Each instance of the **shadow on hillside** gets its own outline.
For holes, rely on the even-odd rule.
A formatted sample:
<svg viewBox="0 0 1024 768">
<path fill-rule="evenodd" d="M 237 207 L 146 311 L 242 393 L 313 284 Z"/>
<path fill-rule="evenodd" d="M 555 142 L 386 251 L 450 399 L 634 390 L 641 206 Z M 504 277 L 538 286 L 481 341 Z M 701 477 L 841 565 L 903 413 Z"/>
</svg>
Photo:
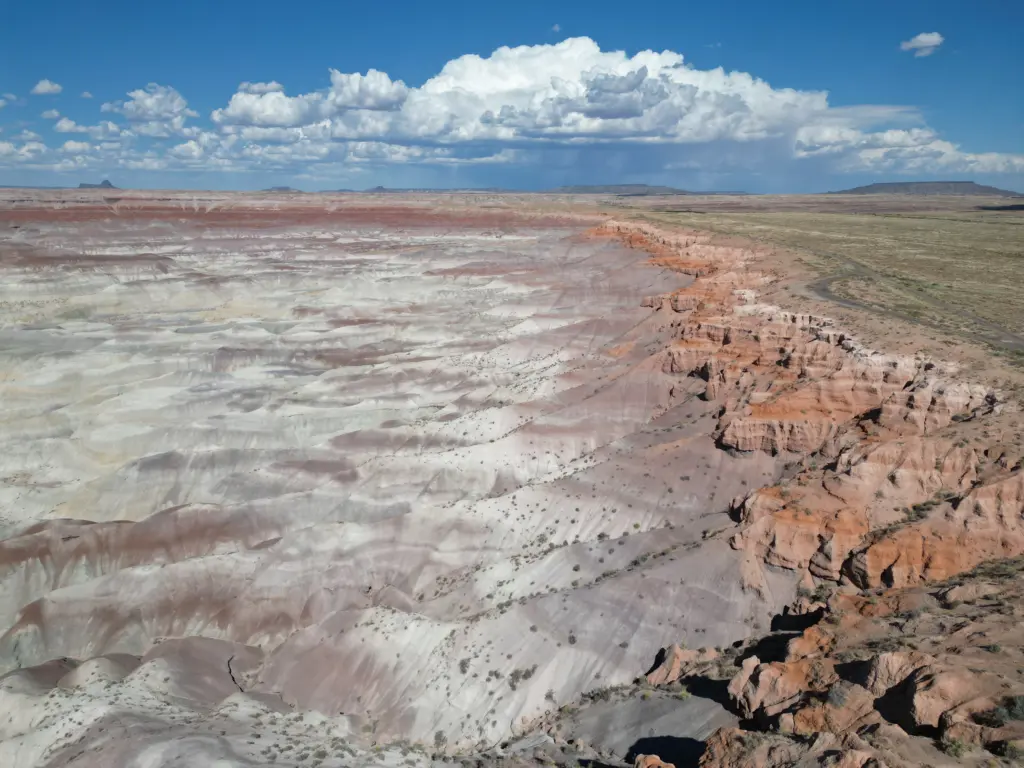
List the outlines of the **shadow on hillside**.
<svg viewBox="0 0 1024 768">
<path fill-rule="evenodd" d="M 713 701 L 732 712 L 735 706 L 728 692 L 729 679 L 719 680 L 705 676 L 691 676 L 681 679 L 687 691 L 694 696 Z"/>
<path fill-rule="evenodd" d="M 639 739 L 630 749 L 626 757 L 627 763 L 632 763 L 639 754 L 657 755 L 662 761 L 673 764 L 678 768 L 687 768 L 697 765 L 706 748 L 705 743 L 692 738 L 667 736 L 657 736 Z"/>
<path fill-rule="evenodd" d="M 821 608 L 814 611 L 802 614 L 794 614 L 782 613 L 775 615 L 772 619 L 770 628 L 772 632 L 801 632 L 815 625 L 824 617 L 825 609 Z"/>
<path fill-rule="evenodd" d="M 793 632 L 783 632 L 767 635 L 745 649 L 738 659 L 736 664 L 741 664 L 747 658 L 756 655 L 761 663 L 767 663 L 786 660 L 788 642 L 800 636 L 801 632 L 795 631 Z"/>
</svg>

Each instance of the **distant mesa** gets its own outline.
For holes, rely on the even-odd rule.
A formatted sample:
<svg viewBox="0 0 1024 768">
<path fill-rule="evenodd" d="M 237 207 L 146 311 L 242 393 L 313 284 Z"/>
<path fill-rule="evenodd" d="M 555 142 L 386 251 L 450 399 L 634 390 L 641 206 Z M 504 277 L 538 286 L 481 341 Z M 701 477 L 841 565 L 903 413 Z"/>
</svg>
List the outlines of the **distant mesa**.
<svg viewBox="0 0 1024 768">
<path fill-rule="evenodd" d="M 109 180 L 104 180 L 98 184 L 90 183 L 80 183 L 78 187 L 80 189 L 119 189 L 112 184 Z"/>
<path fill-rule="evenodd" d="M 830 193 L 828 194 L 883 194 L 928 195 L 985 196 L 1020 197 L 1019 193 L 990 186 L 981 185 L 970 181 L 936 181 L 934 182 L 898 182 L 876 183 Z"/>
</svg>

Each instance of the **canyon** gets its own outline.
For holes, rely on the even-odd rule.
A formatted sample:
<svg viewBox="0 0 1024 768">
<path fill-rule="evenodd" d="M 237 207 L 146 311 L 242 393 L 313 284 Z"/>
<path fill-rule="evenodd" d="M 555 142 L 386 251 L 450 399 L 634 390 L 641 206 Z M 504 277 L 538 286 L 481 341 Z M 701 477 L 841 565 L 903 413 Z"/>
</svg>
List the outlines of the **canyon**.
<svg viewBox="0 0 1024 768">
<path fill-rule="evenodd" d="M 771 244 L 651 221 L 635 212 L 527 195 L 331 195 L 5 190 L 0 196 L 0 407 L 0 761 L 15 766 L 574 764 L 777 765 L 910 766 L 1015 758 L 1024 743 L 1020 569 L 1024 546 L 1024 451 L 1017 395 L 954 359 L 870 348 L 850 329 L 781 290 L 799 278 L 799 264 Z"/>
</svg>

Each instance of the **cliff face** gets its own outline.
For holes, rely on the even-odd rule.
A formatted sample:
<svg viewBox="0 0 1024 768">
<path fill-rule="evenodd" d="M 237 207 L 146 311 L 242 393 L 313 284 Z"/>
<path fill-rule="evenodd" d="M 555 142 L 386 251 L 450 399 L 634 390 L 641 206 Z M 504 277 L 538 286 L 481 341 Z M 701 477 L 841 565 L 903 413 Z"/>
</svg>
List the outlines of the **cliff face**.
<svg viewBox="0 0 1024 768">
<path fill-rule="evenodd" d="M 997 391 L 958 379 L 958 372 L 929 359 L 896 357 L 866 350 L 825 318 L 789 312 L 758 302 L 757 290 L 774 279 L 766 270 L 766 252 L 712 244 L 709 235 L 668 233 L 646 225 L 611 223 L 602 231 L 651 252 L 653 262 L 697 277 L 692 284 L 669 295 L 647 298 L 645 304 L 675 315 L 675 337 L 663 354 L 663 370 L 680 376 L 706 400 L 719 404 L 715 437 L 720 449 L 783 455 L 791 467 L 783 483 L 758 489 L 733 503 L 740 526 L 729 542 L 762 564 L 797 571 L 809 579 L 844 580 L 861 587 L 902 586 L 948 577 L 994 557 L 1011 557 L 1024 552 L 1024 532 L 1020 517 L 1022 499 L 1021 448 L 1004 445 L 999 434 L 969 434 L 970 426 L 1007 408 Z"/>
<path fill-rule="evenodd" d="M 778 621 L 807 627 L 799 632 L 778 632 L 719 656 L 670 648 L 648 683 L 723 681 L 732 710 L 749 724 L 743 729 L 723 728 L 707 740 L 703 767 L 937 765 L 971 752 L 1020 757 L 1024 741 L 1024 682 L 1018 660 L 1024 638 L 1019 624 L 1024 543 L 1024 449 L 1003 426 L 1013 407 L 993 389 L 969 382 L 962 372 L 936 361 L 870 352 L 824 318 L 786 312 L 758 302 L 757 290 L 772 281 L 763 252 L 713 246 L 706 235 L 669 233 L 646 225 L 610 223 L 605 232 L 651 252 L 654 262 L 697 276 L 692 286 L 645 301 L 659 312 L 675 314 L 675 337 L 664 353 L 663 367 L 718 405 L 715 439 L 723 450 L 779 455 L 788 462 L 783 480 L 734 499 L 735 529 L 723 532 L 732 547 L 748 555 L 744 579 L 756 586 L 771 568 L 798 572 L 805 593 Z"/>
</svg>

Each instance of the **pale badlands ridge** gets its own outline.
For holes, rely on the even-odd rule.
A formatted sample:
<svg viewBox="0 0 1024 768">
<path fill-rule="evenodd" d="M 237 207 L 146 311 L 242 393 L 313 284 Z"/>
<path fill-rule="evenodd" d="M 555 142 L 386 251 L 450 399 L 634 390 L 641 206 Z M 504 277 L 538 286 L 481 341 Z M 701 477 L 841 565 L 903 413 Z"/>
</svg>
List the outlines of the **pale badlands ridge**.
<svg viewBox="0 0 1024 768">
<path fill-rule="evenodd" d="M 984 559 L 1023 552 L 1021 471 L 1013 450 L 959 443 L 956 421 L 1003 409 L 998 393 L 958 380 L 939 364 L 867 352 L 826 321 L 761 303 L 759 292 L 780 279 L 769 250 L 646 225 L 472 207 L 368 205 L 360 198 L 332 198 L 319 208 L 293 198 L 164 199 L 78 195 L 60 202 L 20 200 L 1 216 L 3 427 L 0 660 L 0 760 L 6 765 L 263 765 L 430 762 L 424 753 L 370 746 L 411 740 L 434 752 L 471 752 L 531 732 L 584 691 L 632 681 L 671 642 L 720 647 L 757 634 L 816 577 L 861 587 L 909 585 L 963 571 Z M 694 739 L 736 721 L 719 704 L 688 703 Z M 874 536 L 941 489 L 948 497 L 915 523 Z"/>
</svg>

